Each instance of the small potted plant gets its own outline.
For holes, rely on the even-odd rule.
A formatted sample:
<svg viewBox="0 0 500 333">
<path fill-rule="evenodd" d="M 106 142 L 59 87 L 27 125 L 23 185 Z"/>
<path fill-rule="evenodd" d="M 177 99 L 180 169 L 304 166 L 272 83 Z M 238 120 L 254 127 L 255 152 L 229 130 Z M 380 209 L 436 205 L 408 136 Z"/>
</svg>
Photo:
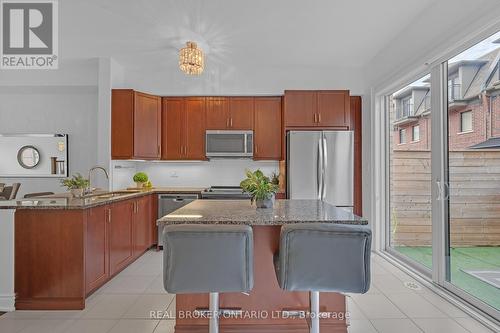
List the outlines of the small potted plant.
<svg viewBox="0 0 500 333">
<path fill-rule="evenodd" d="M 143 188 L 145 183 L 148 182 L 148 177 L 146 173 L 142 172 L 138 172 L 133 176 L 133 180 L 136 184 L 137 188 Z"/>
<path fill-rule="evenodd" d="M 269 177 L 265 176 L 262 171 L 259 169 L 253 172 L 247 169 L 246 174 L 247 178 L 241 181 L 240 185 L 243 190 L 251 195 L 251 202 L 256 202 L 256 208 L 269 208 L 273 207 L 273 200 L 276 192 L 278 191 L 279 187 L 270 180 Z"/>
<path fill-rule="evenodd" d="M 84 178 L 80 173 L 75 173 L 71 178 L 67 178 L 62 180 L 61 181 L 62 186 L 64 186 L 71 192 L 72 196 L 78 198 L 83 196 L 85 188 L 87 188 L 90 184 L 89 180 Z"/>
</svg>

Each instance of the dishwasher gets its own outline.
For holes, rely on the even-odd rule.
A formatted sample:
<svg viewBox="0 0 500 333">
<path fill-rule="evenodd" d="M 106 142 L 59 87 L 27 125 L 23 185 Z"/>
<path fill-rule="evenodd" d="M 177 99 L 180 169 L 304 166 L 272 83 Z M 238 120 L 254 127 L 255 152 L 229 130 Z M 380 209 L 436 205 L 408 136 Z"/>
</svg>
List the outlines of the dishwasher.
<svg viewBox="0 0 500 333">
<path fill-rule="evenodd" d="M 199 196 L 195 194 L 160 194 L 158 197 L 158 219 L 182 207 L 199 198 Z M 163 240 L 162 236 L 163 230 L 164 225 L 158 225 L 158 247 L 163 247 Z"/>
</svg>

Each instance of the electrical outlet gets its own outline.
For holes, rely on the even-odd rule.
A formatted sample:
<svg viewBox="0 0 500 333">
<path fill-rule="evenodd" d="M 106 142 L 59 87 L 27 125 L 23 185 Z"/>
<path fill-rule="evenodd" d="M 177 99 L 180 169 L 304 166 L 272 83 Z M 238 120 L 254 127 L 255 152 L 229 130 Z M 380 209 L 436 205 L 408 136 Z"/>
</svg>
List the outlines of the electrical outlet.
<svg viewBox="0 0 500 333">
<path fill-rule="evenodd" d="M 178 178 L 178 176 L 177 171 L 172 171 L 170 175 L 171 178 Z"/>
</svg>

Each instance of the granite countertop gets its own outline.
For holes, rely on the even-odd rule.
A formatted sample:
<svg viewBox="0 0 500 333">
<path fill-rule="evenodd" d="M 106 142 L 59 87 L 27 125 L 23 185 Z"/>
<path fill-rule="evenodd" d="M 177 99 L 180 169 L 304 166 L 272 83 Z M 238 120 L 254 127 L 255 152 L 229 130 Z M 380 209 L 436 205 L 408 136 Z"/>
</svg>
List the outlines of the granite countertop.
<svg viewBox="0 0 500 333">
<path fill-rule="evenodd" d="M 70 193 L 64 193 L 26 199 L 10 200 L 0 200 L 0 209 L 85 209 L 97 206 L 109 204 L 113 202 L 121 201 L 152 194 L 177 194 L 200 194 L 205 188 L 160 187 L 154 187 L 154 188 L 139 190 L 118 190 L 113 192 L 119 192 L 121 194 L 111 197 L 102 196 L 110 192 L 102 192 L 101 195 L 95 195 L 82 198 L 73 198 Z"/>
<path fill-rule="evenodd" d="M 351 213 L 346 210 L 318 200 L 276 200 L 273 208 L 265 209 L 256 209 L 255 205 L 251 205 L 249 200 L 196 200 L 181 208 L 159 219 L 156 224 L 235 224 L 258 225 L 280 225 L 294 223 L 319 222 L 349 224 L 368 225 L 367 220 Z"/>
</svg>

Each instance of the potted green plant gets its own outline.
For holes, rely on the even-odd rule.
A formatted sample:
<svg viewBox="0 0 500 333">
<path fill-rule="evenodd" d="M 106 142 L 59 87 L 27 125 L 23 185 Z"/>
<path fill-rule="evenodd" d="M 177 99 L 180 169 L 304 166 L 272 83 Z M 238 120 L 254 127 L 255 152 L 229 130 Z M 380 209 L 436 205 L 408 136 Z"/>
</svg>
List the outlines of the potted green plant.
<svg viewBox="0 0 500 333">
<path fill-rule="evenodd" d="M 148 177 L 146 173 L 142 172 L 138 172 L 133 176 L 133 180 L 136 184 L 137 188 L 143 188 L 145 183 L 148 182 Z"/>
<path fill-rule="evenodd" d="M 240 185 L 243 190 L 251 195 L 251 202 L 256 202 L 256 208 L 271 208 L 273 205 L 275 193 L 278 191 L 279 187 L 270 180 L 269 177 L 265 176 L 262 171 L 259 169 L 253 172 L 247 169 L 246 174 L 247 178 L 241 181 Z"/>
<path fill-rule="evenodd" d="M 64 186 L 70 191 L 74 198 L 75 197 L 82 197 L 85 189 L 86 188 L 88 187 L 90 183 L 88 179 L 84 178 L 80 173 L 75 173 L 71 178 L 67 178 L 62 180 L 61 181 L 62 186 Z"/>
</svg>

